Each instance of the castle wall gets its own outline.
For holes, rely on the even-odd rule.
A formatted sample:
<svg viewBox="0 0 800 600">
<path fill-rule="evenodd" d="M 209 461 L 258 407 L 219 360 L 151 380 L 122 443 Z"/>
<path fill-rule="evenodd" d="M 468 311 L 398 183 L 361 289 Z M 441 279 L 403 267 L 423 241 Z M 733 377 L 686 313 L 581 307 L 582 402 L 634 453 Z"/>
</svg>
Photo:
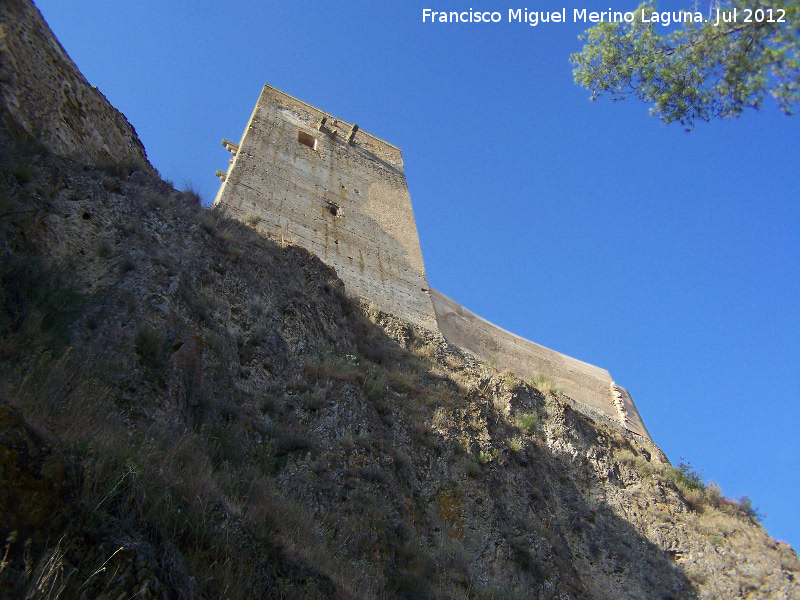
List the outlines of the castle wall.
<svg viewBox="0 0 800 600">
<path fill-rule="evenodd" d="M 135 131 L 123 114 L 113 107 L 101 92 L 91 86 L 64 50 L 35 6 L 28 0 L 1 0 L 0 5 L 0 113 L 4 109 L 22 129 L 37 139 L 51 152 L 71 158 L 87 165 L 102 166 L 123 162 L 150 169 L 144 148 Z"/>
<path fill-rule="evenodd" d="M 346 140 L 353 124 L 339 120 L 266 84 L 238 146 L 229 146 L 235 155 L 214 204 L 276 239 L 303 246 L 334 267 L 349 292 L 366 300 L 395 315 L 432 330 L 437 328 L 433 306 L 427 292 L 428 286 L 400 149 L 361 130 L 356 131 L 353 144 Z M 320 129 L 317 125 L 324 116 L 328 122 Z"/>
<path fill-rule="evenodd" d="M 630 431 L 646 437 L 650 437 L 629 393 L 614 383 L 608 371 L 554 351 L 513 334 L 481 318 L 439 292 L 432 289 L 431 294 L 440 331 L 447 341 L 471 353 L 484 362 L 494 363 L 498 369 L 511 371 L 520 377 L 527 378 L 543 374 L 553 383 L 554 387 L 578 403 L 583 412 L 609 418 L 620 423 Z"/>
</svg>

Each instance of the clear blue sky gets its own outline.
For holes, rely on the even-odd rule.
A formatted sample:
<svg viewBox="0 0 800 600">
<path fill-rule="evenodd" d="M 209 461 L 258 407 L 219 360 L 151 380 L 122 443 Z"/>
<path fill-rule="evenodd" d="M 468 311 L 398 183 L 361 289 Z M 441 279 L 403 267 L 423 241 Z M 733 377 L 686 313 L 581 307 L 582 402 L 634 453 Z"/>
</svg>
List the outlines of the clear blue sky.
<svg viewBox="0 0 800 600">
<path fill-rule="evenodd" d="M 210 203 L 219 187 L 214 170 L 225 169 L 229 156 L 219 143 L 223 137 L 238 141 L 265 81 L 401 147 L 430 284 L 488 320 L 545 346 L 608 369 L 617 382 L 629 389 L 654 439 L 675 464 L 684 456 L 732 497 L 747 493 L 768 516 L 764 523 L 772 536 L 800 547 L 800 207 L 800 117 L 783 117 L 773 101 L 737 120 L 700 124 L 691 134 L 648 117 L 648 107 L 635 100 L 588 102 L 588 93 L 573 83 L 568 56 L 581 48 L 577 37 L 587 26 L 573 23 L 532 26 L 507 23 L 508 10 L 526 6 L 509 2 L 306 2 L 193 1 L 41 0 L 36 4 L 80 69 L 135 126 L 155 167 L 178 186 L 193 184 Z M 499 10 L 504 18 L 500 24 L 422 24 L 422 8 Z M 537 9 L 633 9 L 638 0 L 537 2 Z M 664 8 L 691 8 L 692 1 L 661 3 Z"/>
</svg>

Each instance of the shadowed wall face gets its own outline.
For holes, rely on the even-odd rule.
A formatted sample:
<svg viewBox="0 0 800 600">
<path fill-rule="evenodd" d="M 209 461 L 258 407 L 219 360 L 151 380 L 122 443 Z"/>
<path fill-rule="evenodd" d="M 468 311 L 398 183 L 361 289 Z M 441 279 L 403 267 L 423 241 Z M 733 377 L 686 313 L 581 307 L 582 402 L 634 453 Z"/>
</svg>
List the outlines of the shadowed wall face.
<svg viewBox="0 0 800 600">
<path fill-rule="evenodd" d="M 374 303 L 384 310 L 428 329 L 437 330 L 436 319 L 431 301 L 415 222 L 399 149 L 361 130 L 348 142 L 353 125 L 337 119 L 266 84 L 238 147 L 229 148 L 235 155 L 214 204 L 278 240 L 303 246 L 334 267 L 350 293 Z"/>
</svg>

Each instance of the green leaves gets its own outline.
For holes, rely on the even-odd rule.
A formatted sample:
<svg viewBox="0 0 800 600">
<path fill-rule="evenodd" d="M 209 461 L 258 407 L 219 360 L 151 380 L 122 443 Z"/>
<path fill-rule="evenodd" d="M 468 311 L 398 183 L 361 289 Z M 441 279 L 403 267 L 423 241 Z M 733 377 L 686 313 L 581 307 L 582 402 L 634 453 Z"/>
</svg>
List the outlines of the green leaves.
<svg viewBox="0 0 800 600">
<path fill-rule="evenodd" d="M 652 106 L 651 113 L 667 123 L 678 121 L 689 131 L 697 121 L 739 116 L 746 108 L 760 108 L 767 94 L 774 96 L 784 114 L 792 114 L 800 102 L 800 0 L 777 0 L 768 7 L 746 6 L 743 0 L 734 0 L 731 10 L 708 20 L 697 20 L 698 13 L 668 13 L 672 21 L 681 21 L 677 29 L 665 27 L 656 19 L 662 15 L 651 2 L 640 5 L 632 22 L 600 23 L 579 37 L 585 42 L 583 50 L 570 57 L 576 82 L 591 91 L 591 101 L 607 93 L 616 101 L 633 95 Z"/>
</svg>

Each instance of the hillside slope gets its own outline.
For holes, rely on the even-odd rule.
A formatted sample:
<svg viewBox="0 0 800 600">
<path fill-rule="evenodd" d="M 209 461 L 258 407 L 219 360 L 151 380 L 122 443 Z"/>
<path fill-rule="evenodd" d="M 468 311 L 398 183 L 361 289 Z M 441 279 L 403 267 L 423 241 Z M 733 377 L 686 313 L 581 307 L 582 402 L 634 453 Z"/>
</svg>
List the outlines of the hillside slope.
<svg viewBox="0 0 800 600">
<path fill-rule="evenodd" d="M 348 298 L 333 270 L 301 248 L 281 245 L 216 212 L 201 209 L 196 193 L 176 190 L 141 163 L 125 160 L 99 167 L 55 154 L 7 111 L 0 114 L 0 568 L 1 598 L 518 598 L 567 599 L 800 598 L 800 564 L 793 549 L 769 538 L 749 505 L 726 500 L 715 486 L 706 487 L 687 469 L 673 469 L 658 449 L 573 410 L 568 399 L 539 380 L 538 388 L 477 362 L 433 334 Z"/>
</svg>

